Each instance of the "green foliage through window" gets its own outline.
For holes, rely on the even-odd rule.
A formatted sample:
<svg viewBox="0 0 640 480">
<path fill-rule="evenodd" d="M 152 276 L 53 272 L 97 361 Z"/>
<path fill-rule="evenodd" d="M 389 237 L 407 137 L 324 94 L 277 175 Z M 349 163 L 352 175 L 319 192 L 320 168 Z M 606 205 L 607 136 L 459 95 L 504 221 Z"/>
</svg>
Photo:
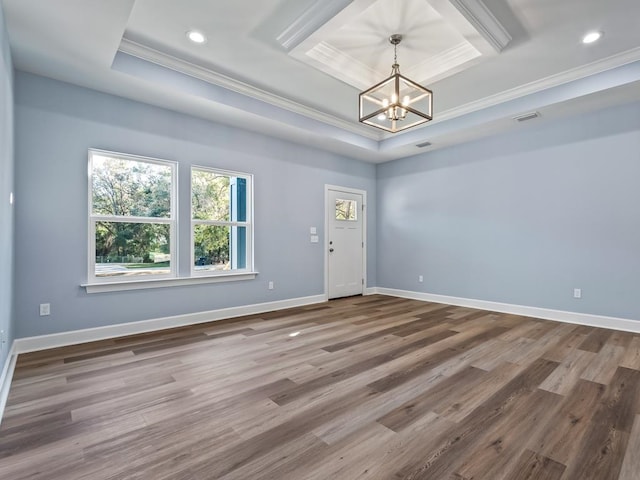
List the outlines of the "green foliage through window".
<svg viewBox="0 0 640 480">
<path fill-rule="evenodd" d="M 171 204 L 170 200 L 172 168 L 168 166 L 138 161 L 94 155 L 92 174 L 93 213 L 101 215 L 165 218 L 170 216 Z"/>
<path fill-rule="evenodd" d="M 91 151 L 91 219 L 95 245 L 94 276 L 99 277 L 115 277 L 171 273 L 172 189 L 174 170 L 172 164 L 141 160 L 136 157 L 103 154 L 96 151 Z"/>
<path fill-rule="evenodd" d="M 185 257 L 176 252 L 178 231 L 186 232 L 190 226 L 191 242 L 180 242 L 180 247 L 192 253 L 191 275 L 215 275 L 229 271 L 252 269 L 252 176 L 204 167 L 191 167 L 191 192 L 183 192 L 182 199 L 190 201 L 192 214 L 179 228 L 176 209 L 177 201 L 177 164 L 173 162 L 91 149 L 89 153 L 89 220 L 91 257 L 89 261 L 89 282 L 96 281 L 106 282 L 147 275 L 161 275 L 155 278 L 179 277 L 176 259 Z"/>
<path fill-rule="evenodd" d="M 195 271 L 231 270 L 247 268 L 247 178 L 204 168 L 193 168 L 191 179 L 192 224 L 194 267 Z"/>
</svg>

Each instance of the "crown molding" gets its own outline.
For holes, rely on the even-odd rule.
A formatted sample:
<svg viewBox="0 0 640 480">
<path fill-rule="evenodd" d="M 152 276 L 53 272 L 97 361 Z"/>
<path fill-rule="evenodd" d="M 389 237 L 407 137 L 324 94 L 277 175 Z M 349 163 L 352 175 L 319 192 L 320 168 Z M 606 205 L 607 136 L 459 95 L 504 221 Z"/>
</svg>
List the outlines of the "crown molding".
<svg viewBox="0 0 640 480">
<path fill-rule="evenodd" d="M 326 42 L 320 42 L 304 54 L 319 63 L 318 68 L 334 77 L 339 79 L 350 85 L 362 90 L 367 88 L 378 81 L 383 78 L 379 73 L 362 62 L 338 49 Z"/>
<path fill-rule="evenodd" d="M 277 41 L 287 50 L 293 49 L 306 39 L 323 25 L 346 7 L 354 1 L 352 0 L 317 0 L 301 15 L 277 37 Z"/>
<path fill-rule="evenodd" d="M 385 75 L 371 68 L 357 59 L 338 49 L 326 42 L 320 42 L 304 54 L 318 63 L 316 68 L 361 90 L 366 89 L 385 78 Z M 428 58 L 416 65 L 409 67 L 405 72 L 408 77 L 419 82 L 433 83 L 459 72 L 468 62 L 477 61 L 482 55 L 471 43 L 467 42 L 462 43 Z"/>
<path fill-rule="evenodd" d="M 264 102 L 274 106 L 312 119 L 361 136 L 373 140 L 379 141 L 382 137 L 376 132 L 372 132 L 359 125 L 301 104 L 227 76 L 178 58 L 125 38 L 123 38 L 119 47 L 118 51 L 178 72 L 188 75 L 206 82 Z"/>
<path fill-rule="evenodd" d="M 449 109 L 438 114 L 437 119 L 435 117 L 431 124 L 451 119 L 471 113 L 548 89 L 575 81 L 635 62 L 640 60 L 640 46 L 589 64 L 578 67 L 556 74 L 486 97 L 482 99 Z"/>
<path fill-rule="evenodd" d="M 419 82 L 434 83 L 461 71 L 469 62 L 478 61 L 484 56 L 470 43 L 465 41 L 455 46 L 426 59 L 422 62 L 411 67 L 406 70 L 406 75 L 412 79 L 417 79 Z"/>
<path fill-rule="evenodd" d="M 301 115 L 376 141 L 385 141 L 390 135 L 369 131 L 352 123 L 257 88 L 239 81 L 131 41 L 123 38 L 119 51 L 194 77 Z M 632 63 L 640 60 L 640 46 L 598 61 L 543 78 L 463 105 L 439 112 L 430 125 L 445 121 L 551 88 Z M 395 134 L 396 137 L 404 134 Z"/>
<path fill-rule="evenodd" d="M 452 5 L 463 15 L 492 46 L 499 53 L 511 42 L 512 38 L 507 31 L 488 8 L 481 0 L 449 0 Z"/>
</svg>

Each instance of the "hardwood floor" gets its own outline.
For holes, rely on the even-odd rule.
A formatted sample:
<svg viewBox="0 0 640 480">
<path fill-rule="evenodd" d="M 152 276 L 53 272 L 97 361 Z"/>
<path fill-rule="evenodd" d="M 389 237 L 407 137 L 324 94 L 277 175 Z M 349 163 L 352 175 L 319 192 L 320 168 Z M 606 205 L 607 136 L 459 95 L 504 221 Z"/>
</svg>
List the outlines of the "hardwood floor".
<svg viewBox="0 0 640 480">
<path fill-rule="evenodd" d="M 313 306 L 23 355 L 19 357 L 0 433 L 0 479 L 265 479 L 596 480 L 637 480 L 640 476 L 640 335 L 382 296 L 348 298 Z"/>
</svg>

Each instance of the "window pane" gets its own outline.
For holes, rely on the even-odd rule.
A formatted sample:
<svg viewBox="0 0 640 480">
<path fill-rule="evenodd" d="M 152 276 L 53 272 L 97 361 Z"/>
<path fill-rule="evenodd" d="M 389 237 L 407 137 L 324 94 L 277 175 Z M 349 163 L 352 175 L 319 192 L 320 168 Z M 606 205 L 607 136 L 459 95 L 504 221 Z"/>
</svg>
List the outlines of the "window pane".
<svg viewBox="0 0 640 480">
<path fill-rule="evenodd" d="M 243 269 L 247 267 L 247 227 L 231 227 L 231 269 Z"/>
<path fill-rule="evenodd" d="M 193 219 L 200 220 L 231 221 L 231 177 L 213 172 L 193 169 L 192 172 L 192 201 Z"/>
<path fill-rule="evenodd" d="M 240 227 L 200 225 L 194 225 L 194 267 L 196 271 L 234 270 L 247 268 L 247 227 Z"/>
<path fill-rule="evenodd" d="M 231 180 L 231 207 L 232 221 L 244 222 L 247 221 L 247 182 L 246 178 L 233 177 Z"/>
<path fill-rule="evenodd" d="M 92 213 L 102 215 L 152 217 L 168 218 L 171 214 L 171 184 L 172 170 L 171 166 L 93 154 L 92 159 Z"/>
<path fill-rule="evenodd" d="M 164 224 L 105 222 L 96 222 L 96 236 L 95 240 L 96 248 L 95 273 L 96 277 L 128 276 L 162 274 L 170 274 L 170 224 Z"/>
<path fill-rule="evenodd" d="M 227 226 L 194 225 L 194 264 L 196 270 L 230 270 L 230 239 L 231 227 Z"/>
<path fill-rule="evenodd" d="M 357 200 L 352 200 L 336 199 L 335 219 L 340 220 L 357 221 Z"/>
</svg>

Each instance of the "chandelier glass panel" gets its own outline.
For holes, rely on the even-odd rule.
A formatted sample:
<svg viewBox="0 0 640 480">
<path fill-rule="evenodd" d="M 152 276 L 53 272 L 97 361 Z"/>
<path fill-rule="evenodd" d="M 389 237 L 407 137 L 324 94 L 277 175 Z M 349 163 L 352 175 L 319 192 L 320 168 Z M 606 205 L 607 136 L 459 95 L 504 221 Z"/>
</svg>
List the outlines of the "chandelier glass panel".
<svg viewBox="0 0 640 480">
<path fill-rule="evenodd" d="M 397 62 L 397 46 L 402 39 L 402 35 L 394 34 L 389 40 L 394 47 L 394 63 L 392 67 L 391 76 L 359 94 L 359 121 L 392 133 L 398 132 L 432 120 L 432 113 L 433 95 L 432 91 L 416 83 L 400 74 L 399 66 Z"/>
</svg>

